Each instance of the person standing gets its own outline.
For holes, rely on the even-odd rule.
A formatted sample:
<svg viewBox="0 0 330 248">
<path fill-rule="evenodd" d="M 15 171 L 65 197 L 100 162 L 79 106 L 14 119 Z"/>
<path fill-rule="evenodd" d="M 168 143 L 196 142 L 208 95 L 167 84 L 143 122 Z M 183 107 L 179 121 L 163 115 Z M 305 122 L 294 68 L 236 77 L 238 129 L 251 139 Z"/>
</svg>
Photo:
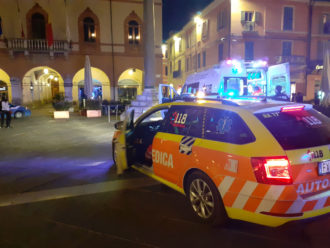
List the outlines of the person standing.
<svg viewBox="0 0 330 248">
<path fill-rule="evenodd" d="M 1 115 L 1 128 L 3 128 L 4 121 L 5 115 L 6 117 L 6 128 L 8 128 L 10 127 L 11 117 L 10 108 L 8 100 L 6 96 L 3 96 L 1 102 L 1 110 L 2 108 Z"/>
<path fill-rule="evenodd" d="M 1 124 L 2 122 L 2 97 L 0 100 L 0 114 Z M 1 129 L 3 127 L 1 126 L 0 126 Z"/>
</svg>

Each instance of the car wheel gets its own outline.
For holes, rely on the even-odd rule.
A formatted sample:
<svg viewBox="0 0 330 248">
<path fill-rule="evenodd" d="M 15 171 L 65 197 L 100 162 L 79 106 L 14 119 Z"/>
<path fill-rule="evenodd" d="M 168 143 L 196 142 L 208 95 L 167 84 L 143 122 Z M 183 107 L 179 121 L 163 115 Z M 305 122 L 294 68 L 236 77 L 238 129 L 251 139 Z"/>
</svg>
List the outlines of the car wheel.
<svg viewBox="0 0 330 248">
<path fill-rule="evenodd" d="M 213 225 L 214 226 L 224 225 L 228 218 L 219 192 L 217 188 L 212 181 L 208 176 L 201 172 L 195 172 L 190 175 L 188 179 L 187 196 L 191 204 L 191 206 L 195 214 L 199 219 L 202 222 Z"/>
<path fill-rule="evenodd" d="M 18 119 L 23 117 L 23 113 L 20 111 L 16 111 L 14 115 L 15 118 Z"/>
</svg>

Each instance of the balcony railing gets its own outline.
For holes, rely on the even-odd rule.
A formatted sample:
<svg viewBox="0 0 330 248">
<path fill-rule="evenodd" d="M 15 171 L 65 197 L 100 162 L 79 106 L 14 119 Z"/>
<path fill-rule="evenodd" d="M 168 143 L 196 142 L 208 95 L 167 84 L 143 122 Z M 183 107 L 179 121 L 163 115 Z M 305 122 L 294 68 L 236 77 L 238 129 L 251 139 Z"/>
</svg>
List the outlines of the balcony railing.
<svg viewBox="0 0 330 248">
<path fill-rule="evenodd" d="M 304 56 L 293 55 L 291 56 L 276 56 L 275 58 L 276 64 L 278 64 L 288 62 L 293 65 L 305 65 L 306 63 L 306 57 Z"/>
<path fill-rule="evenodd" d="M 9 39 L 8 42 L 8 48 L 11 53 L 20 52 L 24 52 L 26 56 L 30 53 L 48 53 L 52 56 L 56 53 L 64 53 L 66 56 L 69 50 L 69 44 L 67 41 L 61 40 L 54 40 L 52 46 L 48 46 L 48 41 L 43 39 Z"/>
</svg>

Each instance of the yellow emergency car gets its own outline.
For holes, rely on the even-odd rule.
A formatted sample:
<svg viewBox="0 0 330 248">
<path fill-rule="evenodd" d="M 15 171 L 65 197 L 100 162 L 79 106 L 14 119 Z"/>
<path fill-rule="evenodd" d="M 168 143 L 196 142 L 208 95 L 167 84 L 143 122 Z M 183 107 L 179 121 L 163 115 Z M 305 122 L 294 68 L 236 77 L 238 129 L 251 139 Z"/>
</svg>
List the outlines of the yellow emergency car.
<svg viewBox="0 0 330 248">
<path fill-rule="evenodd" d="M 190 202 L 193 210 L 201 221 L 215 225 L 223 224 L 228 217 L 269 226 L 278 226 L 293 220 L 304 219 L 330 213 L 330 119 L 315 110 L 308 104 L 286 103 L 273 101 L 245 100 L 235 100 L 175 102 L 155 106 L 141 116 L 134 122 L 134 111 L 130 112 L 124 122 L 115 123 L 116 131 L 113 141 L 113 154 L 119 174 L 130 166 L 186 195 Z"/>
</svg>

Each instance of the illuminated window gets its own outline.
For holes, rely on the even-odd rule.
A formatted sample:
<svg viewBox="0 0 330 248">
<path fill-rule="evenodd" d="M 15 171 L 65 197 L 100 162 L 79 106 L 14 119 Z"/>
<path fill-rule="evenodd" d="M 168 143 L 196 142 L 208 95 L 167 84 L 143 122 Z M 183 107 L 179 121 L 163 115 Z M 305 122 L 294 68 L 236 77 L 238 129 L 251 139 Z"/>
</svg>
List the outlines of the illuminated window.
<svg viewBox="0 0 330 248">
<path fill-rule="evenodd" d="M 95 24 L 93 19 L 89 17 L 85 17 L 83 21 L 84 35 L 84 41 L 87 42 L 94 42 L 96 41 L 95 37 L 96 38 Z"/>
<path fill-rule="evenodd" d="M 136 45 L 138 45 L 140 43 L 140 39 L 139 24 L 135 21 L 130 21 L 128 24 L 128 36 L 129 44 Z"/>
</svg>

